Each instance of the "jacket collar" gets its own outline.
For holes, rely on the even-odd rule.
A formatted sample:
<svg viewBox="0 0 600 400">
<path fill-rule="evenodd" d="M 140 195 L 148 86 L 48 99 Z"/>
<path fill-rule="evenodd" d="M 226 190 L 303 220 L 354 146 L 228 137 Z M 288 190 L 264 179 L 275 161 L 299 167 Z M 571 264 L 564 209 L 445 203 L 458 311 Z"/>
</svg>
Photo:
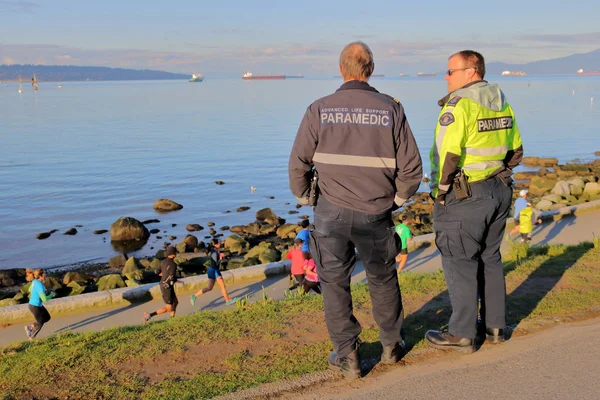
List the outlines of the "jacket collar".
<svg viewBox="0 0 600 400">
<path fill-rule="evenodd" d="M 453 92 L 449 93 L 438 101 L 438 105 L 441 107 L 445 107 L 444 106 L 450 99 L 454 94 L 456 91 L 467 88 L 478 83 L 482 82 L 487 83 L 487 81 L 483 80 L 478 80 L 469 83 L 458 89 Z"/>
<path fill-rule="evenodd" d="M 344 90 L 350 90 L 354 89 L 361 90 L 365 90 L 373 92 L 379 93 L 376 89 L 369 85 L 367 82 L 355 80 L 354 80 L 343 83 L 341 86 L 336 92 Z"/>
</svg>

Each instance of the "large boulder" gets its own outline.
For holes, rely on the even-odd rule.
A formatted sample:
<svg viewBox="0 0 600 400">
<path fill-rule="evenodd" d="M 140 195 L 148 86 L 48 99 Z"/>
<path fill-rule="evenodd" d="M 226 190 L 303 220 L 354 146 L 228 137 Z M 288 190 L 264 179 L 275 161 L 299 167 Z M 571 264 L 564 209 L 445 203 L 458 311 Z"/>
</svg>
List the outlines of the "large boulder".
<svg viewBox="0 0 600 400">
<path fill-rule="evenodd" d="M 183 208 L 184 207 L 180 204 L 168 199 L 159 199 L 154 202 L 153 207 L 156 210 L 160 212 L 169 212 L 179 210 Z"/>
<path fill-rule="evenodd" d="M 72 281 L 67 285 L 71 290 L 69 294 L 69 296 L 79 295 L 85 291 L 87 287 L 85 285 L 81 285 L 77 282 L 76 281 Z"/>
<path fill-rule="evenodd" d="M 244 232 L 251 235 L 258 235 L 260 232 L 260 228 L 262 227 L 258 224 L 256 223 L 252 223 L 247 225 L 244 227 Z"/>
<path fill-rule="evenodd" d="M 553 204 L 551 201 L 547 200 L 542 200 L 535 205 L 535 206 L 538 210 L 542 211 L 546 211 L 550 210 L 553 205 Z"/>
<path fill-rule="evenodd" d="M 111 225 L 110 232 L 111 241 L 119 242 L 124 241 L 136 241 L 140 240 L 144 241 L 149 238 L 150 234 L 146 226 L 136 219 L 131 217 L 121 217 Z"/>
<path fill-rule="evenodd" d="M 44 279 L 44 285 L 47 290 L 52 290 L 54 291 L 62 289 L 63 285 L 60 283 L 56 277 L 47 275 Z"/>
<path fill-rule="evenodd" d="M 542 200 L 547 200 L 553 203 L 559 203 L 563 200 L 561 196 L 562 195 L 555 194 L 551 194 L 542 197 Z"/>
<path fill-rule="evenodd" d="M 539 158 L 538 161 L 538 165 L 544 167 L 552 167 L 558 165 L 558 159 L 554 158 Z"/>
<path fill-rule="evenodd" d="M 513 178 L 518 181 L 529 180 L 534 176 L 540 175 L 538 173 L 534 172 L 518 172 L 513 175 Z"/>
<path fill-rule="evenodd" d="M 276 232 L 277 228 L 277 226 L 269 224 L 265 224 L 260 227 L 260 229 L 259 234 L 263 235 L 267 235 Z"/>
<path fill-rule="evenodd" d="M 126 287 L 126 285 L 122 278 L 119 274 L 110 274 L 101 277 L 97 283 L 98 291 L 110 290 L 118 288 L 122 288 Z"/>
<path fill-rule="evenodd" d="M 189 250 L 193 250 L 194 247 L 198 246 L 198 239 L 196 236 L 188 234 L 183 240 Z"/>
<path fill-rule="evenodd" d="M 289 238 L 290 234 L 296 234 L 298 229 L 300 228 L 299 225 L 295 224 L 284 224 L 278 228 L 276 232 L 277 236 L 283 239 Z"/>
<path fill-rule="evenodd" d="M 121 273 L 124 276 L 126 276 L 128 280 L 141 280 L 143 277 L 143 266 L 136 257 L 130 257 L 127 261 Z"/>
<path fill-rule="evenodd" d="M 261 263 L 265 264 L 274 262 L 279 261 L 281 253 L 277 250 L 275 249 L 270 248 L 263 250 L 259 255 L 259 259 Z"/>
<path fill-rule="evenodd" d="M 276 219 L 277 217 L 275 213 L 273 212 L 271 208 L 265 208 L 256 212 L 256 219 L 260 221 L 263 221 L 267 219 L 267 218 L 271 218 Z"/>
<path fill-rule="evenodd" d="M 587 182 L 584 189 L 584 194 L 588 195 L 589 196 L 595 196 L 600 194 L 600 183 L 594 182 Z"/>
<path fill-rule="evenodd" d="M 0 307 L 13 306 L 20 304 L 15 300 L 11 298 L 7 298 L 9 299 L 0 300 Z"/>
<path fill-rule="evenodd" d="M 557 182 L 552 190 L 552 194 L 558 195 L 564 197 L 571 195 L 570 183 L 564 181 L 560 181 L 558 182 Z"/>
<path fill-rule="evenodd" d="M 234 226 L 230 228 L 230 231 L 234 233 L 244 233 L 245 226 L 241 226 L 242 225 L 238 226 Z"/>
<path fill-rule="evenodd" d="M 0 271 L 0 287 L 9 287 L 14 285 L 18 277 L 16 270 L 12 269 L 8 270 L 4 270 Z"/>
<path fill-rule="evenodd" d="M 272 218 L 270 217 L 264 220 L 265 223 L 279 227 L 281 225 L 285 223 L 285 219 L 277 217 Z"/>
<path fill-rule="evenodd" d="M 527 166 L 537 166 L 539 162 L 539 158 L 537 157 L 525 157 L 522 159 L 522 163 Z"/>
<path fill-rule="evenodd" d="M 261 261 L 257 258 L 253 257 L 246 260 L 244 262 L 242 266 L 245 267 L 247 267 L 261 264 Z"/>
<path fill-rule="evenodd" d="M 254 258 L 259 258 L 260 253 L 266 249 L 269 249 L 271 245 L 269 242 L 261 242 L 260 244 L 256 246 L 251 248 L 244 256 L 244 259 L 249 260 L 247 259 Z"/>
<path fill-rule="evenodd" d="M 84 285 L 89 281 L 93 280 L 93 277 L 85 273 L 80 272 L 76 271 L 69 271 L 71 272 L 67 272 L 63 278 L 63 284 L 67 286 L 72 282 L 76 282 L 81 285 Z"/>
<path fill-rule="evenodd" d="M 244 258 L 235 258 L 233 259 L 229 259 L 227 263 L 227 269 L 230 270 L 237 269 L 243 267 L 245 263 L 247 260 L 242 259 Z"/>
<path fill-rule="evenodd" d="M 186 230 L 191 232 L 203 230 L 205 228 L 198 224 L 189 224 L 186 226 Z"/>
<path fill-rule="evenodd" d="M 553 189 L 557 182 L 555 179 L 551 179 L 547 177 L 533 176 L 531 180 L 529 187 L 529 191 L 530 195 L 535 196 L 540 196 L 545 194 Z"/>
<path fill-rule="evenodd" d="M 180 242 L 182 243 L 179 243 L 174 246 L 176 249 L 178 253 L 185 253 L 187 250 L 188 245 L 184 242 Z"/>
<path fill-rule="evenodd" d="M 585 182 L 580 178 L 579 177 L 572 179 L 567 182 L 571 185 L 570 186 L 571 195 L 578 197 L 582 195 L 585 187 Z"/>
<path fill-rule="evenodd" d="M 234 234 L 229 236 L 225 239 L 224 245 L 226 249 L 233 253 L 240 253 L 244 251 L 248 246 L 248 243 L 241 237 L 237 235 Z"/>
</svg>

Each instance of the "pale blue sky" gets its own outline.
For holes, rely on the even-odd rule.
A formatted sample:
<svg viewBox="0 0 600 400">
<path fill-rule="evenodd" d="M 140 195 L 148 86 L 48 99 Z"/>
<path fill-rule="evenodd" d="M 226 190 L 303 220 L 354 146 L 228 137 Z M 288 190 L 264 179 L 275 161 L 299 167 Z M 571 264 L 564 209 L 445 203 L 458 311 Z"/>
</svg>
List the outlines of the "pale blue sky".
<svg viewBox="0 0 600 400">
<path fill-rule="evenodd" d="M 338 53 L 347 42 L 361 39 L 375 51 L 376 72 L 390 74 L 443 70 L 448 55 L 465 47 L 481 51 L 488 61 L 523 62 L 559 57 L 600 48 L 600 2 L 587 0 L 574 2 L 556 1 L 503 1 L 496 4 L 480 1 L 355 1 L 244 1 L 234 0 L 215 2 L 182 0 L 173 2 L 112 0 L 94 1 L 52 0 L 0 1 L 0 63 L 66 64 L 159 69 L 177 72 L 202 72 L 206 75 L 236 76 L 246 69 L 254 72 L 303 73 L 308 76 L 330 76 L 336 73 Z"/>
</svg>

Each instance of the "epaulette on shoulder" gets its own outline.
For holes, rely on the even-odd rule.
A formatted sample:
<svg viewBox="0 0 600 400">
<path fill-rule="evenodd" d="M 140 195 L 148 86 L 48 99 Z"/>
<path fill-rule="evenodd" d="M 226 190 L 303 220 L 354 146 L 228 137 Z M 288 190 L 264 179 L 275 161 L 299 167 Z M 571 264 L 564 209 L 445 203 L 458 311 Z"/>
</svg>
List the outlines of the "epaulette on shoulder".
<svg viewBox="0 0 600 400">
<path fill-rule="evenodd" d="M 396 104 L 400 104 L 400 101 L 396 98 L 386 94 L 382 94 L 385 96 L 389 98 L 395 102 Z"/>
<path fill-rule="evenodd" d="M 458 104 L 457 103 L 463 98 L 459 96 L 456 96 L 454 97 L 448 101 L 446 105 L 449 106 L 454 107 Z"/>
</svg>

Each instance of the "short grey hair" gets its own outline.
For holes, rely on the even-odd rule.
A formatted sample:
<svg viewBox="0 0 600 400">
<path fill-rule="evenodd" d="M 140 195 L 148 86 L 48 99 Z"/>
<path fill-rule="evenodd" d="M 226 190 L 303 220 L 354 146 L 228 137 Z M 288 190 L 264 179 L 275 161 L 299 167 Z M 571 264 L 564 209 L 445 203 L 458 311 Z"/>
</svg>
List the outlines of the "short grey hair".
<svg viewBox="0 0 600 400">
<path fill-rule="evenodd" d="M 339 62 L 342 74 L 346 78 L 353 78 L 361 80 L 368 80 L 374 69 L 374 65 L 373 54 L 370 48 L 363 42 L 358 41 L 356 42 L 352 42 L 345 46 L 341 53 Z"/>
</svg>

